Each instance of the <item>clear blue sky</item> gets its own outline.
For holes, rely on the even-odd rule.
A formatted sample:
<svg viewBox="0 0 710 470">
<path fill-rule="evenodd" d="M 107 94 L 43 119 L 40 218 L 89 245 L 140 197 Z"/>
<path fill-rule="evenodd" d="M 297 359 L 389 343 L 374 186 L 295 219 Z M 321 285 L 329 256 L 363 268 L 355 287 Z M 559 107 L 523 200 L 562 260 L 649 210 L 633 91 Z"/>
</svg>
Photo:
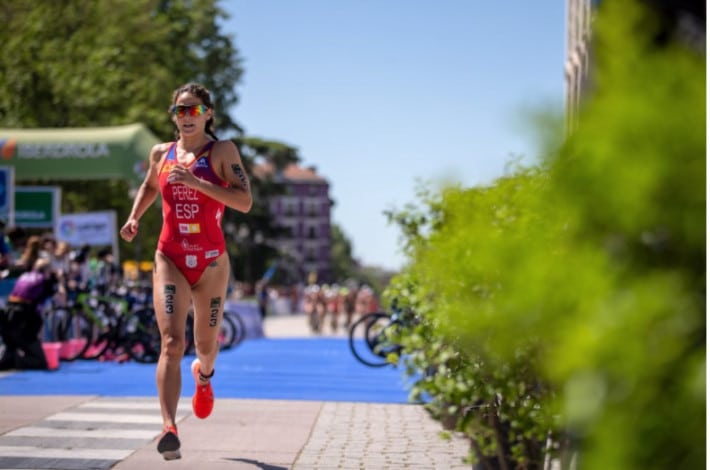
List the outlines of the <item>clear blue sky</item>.
<svg viewBox="0 0 710 470">
<path fill-rule="evenodd" d="M 341 227 L 353 245 L 353 255 L 363 263 L 396 270 L 404 263 L 397 226 L 389 225 L 382 211 L 418 202 L 415 193 L 419 181 L 435 183 L 452 178 L 468 187 L 488 183 L 501 176 L 512 155 L 522 156 L 525 163 L 535 162 L 540 150 L 534 133 L 524 120 L 528 110 L 550 105 L 561 110 L 564 96 L 565 0 L 528 1 L 432 0 L 227 0 L 220 3 L 232 17 L 224 24 L 224 32 L 231 34 L 244 62 L 245 75 L 237 90 L 241 102 L 230 112 L 250 136 L 280 141 L 298 148 L 304 165 L 314 165 L 330 183 L 334 206 L 331 219 Z"/>
</svg>

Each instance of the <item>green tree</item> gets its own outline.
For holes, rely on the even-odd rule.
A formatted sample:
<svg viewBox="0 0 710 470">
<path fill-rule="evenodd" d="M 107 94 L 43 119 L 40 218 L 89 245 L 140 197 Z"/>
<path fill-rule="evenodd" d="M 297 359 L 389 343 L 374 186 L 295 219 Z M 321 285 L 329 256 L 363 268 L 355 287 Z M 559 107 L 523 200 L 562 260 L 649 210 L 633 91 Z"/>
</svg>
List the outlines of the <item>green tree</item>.
<svg viewBox="0 0 710 470">
<path fill-rule="evenodd" d="M 335 223 L 331 223 L 331 263 L 333 276 L 338 282 L 342 282 L 348 279 L 352 279 L 356 278 L 356 271 L 357 265 L 352 254 L 352 244 L 340 226 Z"/>
<path fill-rule="evenodd" d="M 633 1 L 602 2 L 594 29 L 594 89 L 582 106 L 578 124 L 561 148 L 545 149 L 547 159 L 534 168 L 519 168 L 487 187 L 447 188 L 426 198 L 423 209 L 401 211 L 396 218 L 407 238 L 406 250 L 412 262 L 389 288 L 389 293 L 420 314 L 421 321 L 400 338 L 405 343 L 405 362 L 417 379 L 413 398 L 430 398 L 426 405 L 435 417 L 470 437 L 475 455 L 493 468 L 541 468 L 548 436 L 558 446 L 579 451 L 577 469 L 619 468 L 628 469 L 703 468 L 705 461 L 706 329 L 706 65 L 704 55 L 672 40 L 659 42 L 659 18 Z"/>
<path fill-rule="evenodd" d="M 241 62 L 229 36 L 222 33 L 217 20 L 226 15 L 217 5 L 216 0 L 181 0 L 157 2 L 152 0 L 85 2 L 77 0 L 39 1 L 25 2 L 3 1 L 1 12 L 4 26 L 0 33 L 5 48 L 0 63 L 4 78 L 0 86 L 0 121 L 3 127 L 73 127 L 115 125 L 142 122 L 163 139 L 170 138 L 173 126 L 167 115 L 172 90 L 186 81 L 200 81 L 214 92 L 217 109 L 228 109 L 237 102 L 235 87 L 242 75 Z M 234 130 L 239 128 L 226 113 L 217 122 L 219 129 Z"/>
<path fill-rule="evenodd" d="M 297 148 L 279 141 L 271 140 L 250 136 L 244 136 L 238 140 L 242 156 L 249 158 L 252 162 L 259 161 L 259 160 L 273 165 L 275 169 L 282 170 L 290 164 L 297 164 L 302 161 Z"/>
<path fill-rule="evenodd" d="M 218 20 L 227 16 L 215 0 L 183 0 L 161 1 L 151 0 L 86 2 L 77 0 L 38 1 L 18 2 L 1 0 L 0 11 L 3 27 L 0 32 L 4 52 L 0 58 L 3 79 L 0 83 L 0 126 L 10 128 L 106 126 L 142 122 L 164 141 L 173 139 L 173 125 L 167 113 L 173 90 L 182 83 L 196 81 L 203 83 L 212 91 L 216 104 L 218 132 L 240 135 L 242 131 L 226 111 L 238 102 L 235 88 L 242 75 L 241 60 L 230 36 L 221 31 Z M 62 212 L 116 209 L 120 223 L 129 212 L 132 202 L 128 183 L 121 181 L 27 181 L 22 184 L 59 184 L 63 190 Z M 160 210 L 147 211 L 143 219 L 140 237 L 130 246 L 121 241 L 121 251 L 149 259 L 152 255 L 160 228 Z"/>
</svg>

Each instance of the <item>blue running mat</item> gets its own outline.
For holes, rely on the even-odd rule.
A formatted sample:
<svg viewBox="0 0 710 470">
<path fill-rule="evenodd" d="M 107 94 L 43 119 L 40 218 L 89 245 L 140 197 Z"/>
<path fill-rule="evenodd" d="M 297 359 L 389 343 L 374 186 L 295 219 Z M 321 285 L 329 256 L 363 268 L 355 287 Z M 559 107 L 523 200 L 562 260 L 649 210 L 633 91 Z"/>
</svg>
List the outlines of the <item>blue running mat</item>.
<svg viewBox="0 0 710 470">
<path fill-rule="evenodd" d="M 216 398 L 270 399 L 366 402 L 375 403 L 408 403 L 409 380 L 401 369 L 391 366 L 371 368 L 361 364 L 352 355 L 345 338 L 297 338 L 271 339 L 248 339 L 238 347 L 219 353 L 213 384 Z M 17 371 L 0 378 L 0 395 L 75 395 L 124 396 L 157 396 L 154 364 L 123 363 L 88 361 L 62 362 L 57 371 Z M 186 356 L 182 363 L 183 384 L 182 396 L 190 398 L 195 390 L 190 368 L 194 356 Z"/>
</svg>

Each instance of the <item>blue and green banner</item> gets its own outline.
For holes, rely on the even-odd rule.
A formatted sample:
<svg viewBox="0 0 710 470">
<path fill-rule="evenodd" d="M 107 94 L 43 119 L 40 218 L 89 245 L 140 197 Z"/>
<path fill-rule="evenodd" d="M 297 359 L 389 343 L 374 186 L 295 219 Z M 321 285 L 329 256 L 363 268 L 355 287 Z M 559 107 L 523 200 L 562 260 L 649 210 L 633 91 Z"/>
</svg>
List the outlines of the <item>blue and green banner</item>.
<svg viewBox="0 0 710 470">
<path fill-rule="evenodd" d="M 134 182 L 142 181 L 147 167 L 148 158 L 152 147 L 160 141 L 141 123 L 122 126 L 87 128 L 16 129 L 0 129 L 0 155 L 3 165 L 14 167 L 15 181 L 42 180 L 70 180 L 124 179 Z"/>
</svg>

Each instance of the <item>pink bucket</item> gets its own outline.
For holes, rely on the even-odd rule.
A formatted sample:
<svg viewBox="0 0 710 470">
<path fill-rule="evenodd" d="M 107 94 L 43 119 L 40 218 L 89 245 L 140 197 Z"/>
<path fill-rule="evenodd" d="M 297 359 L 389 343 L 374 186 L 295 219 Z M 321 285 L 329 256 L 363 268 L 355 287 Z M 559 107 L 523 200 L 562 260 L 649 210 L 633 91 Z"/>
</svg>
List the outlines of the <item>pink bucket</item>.
<svg viewBox="0 0 710 470">
<path fill-rule="evenodd" d="M 82 349 L 86 343 L 86 338 L 73 338 L 63 342 L 61 342 L 59 353 L 60 360 L 69 360 L 75 358 Z"/>
<path fill-rule="evenodd" d="M 61 342 L 61 345 L 59 351 L 59 356 L 60 360 L 65 360 L 70 358 L 73 357 L 73 346 L 70 342 L 69 340 Z"/>
<path fill-rule="evenodd" d="M 76 339 L 70 339 L 69 342 L 71 346 L 72 356 L 70 357 L 75 357 L 81 352 L 85 345 L 87 341 L 86 338 L 78 338 Z"/>
<path fill-rule="evenodd" d="M 59 368 L 60 354 L 60 350 L 63 343 L 57 342 L 43 342 L 42 345 L 46 360 L 48 364 L 48 368 L 51 370 L 55 370 Z"/>
</svg>

